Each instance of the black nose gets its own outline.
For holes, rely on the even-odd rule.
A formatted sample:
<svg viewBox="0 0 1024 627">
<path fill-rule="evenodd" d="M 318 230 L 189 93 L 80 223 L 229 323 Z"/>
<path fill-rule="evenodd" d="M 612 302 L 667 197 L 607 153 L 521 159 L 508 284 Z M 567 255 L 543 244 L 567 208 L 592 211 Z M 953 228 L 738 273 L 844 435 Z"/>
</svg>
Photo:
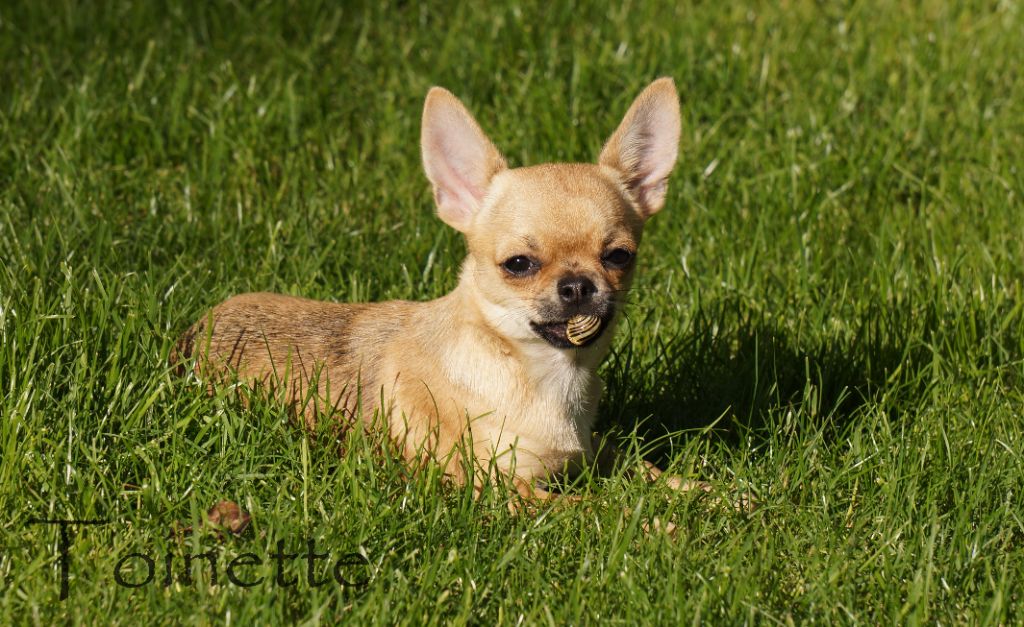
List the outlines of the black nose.
<svg viewBox="0 0 1024 627">
<path fill-rule="evenodd" d="M 595 284 L 588 278 L 581 276 L 566 276 L 559 280 L 557 286 L 558 295 L 563 302 L 567 304 L 581 304 L 590 300 L 597 291 Z"/>
</svg>

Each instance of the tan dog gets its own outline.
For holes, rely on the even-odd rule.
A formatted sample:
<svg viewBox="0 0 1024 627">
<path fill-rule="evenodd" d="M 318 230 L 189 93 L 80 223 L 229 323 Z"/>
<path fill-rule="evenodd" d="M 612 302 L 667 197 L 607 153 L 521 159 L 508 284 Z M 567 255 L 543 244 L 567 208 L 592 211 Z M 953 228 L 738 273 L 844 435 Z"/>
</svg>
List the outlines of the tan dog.
<svg viewBox="0 0 1024 627">
<path fill-rule="evenodd" d="M 442 221 L 465 234 L 469 250 L 456 290 L 434 301 L 338 304 L 265 293 L 246 294 L 227 299 L 185 334 L 178 349 L 186 356 L 197 353 L 196 372 L 222 380 L 229 374 L 245 381 L 275 385 L 311 425 L 323 406 L 358 421 L 384 415 L 392 438 L 409 460 L 433 459 L 454 479 L 482 485 L 492 467 L 509 476 L 524 497 L 547 498 L 534 482 L 596 461 L 604 467 L 615 462 L 613 449 L 602 447 L 591 431 L 603 387 L 595 371 L 607 353 L 625 293 L 631 284 L 643 224 L 664 205 L 667 179 L 676 161 L 680 131 L 679 99 L 671 79 L 660 78 L 641 93 L 603 149 L 598 164 L 549 164 L 511 169 L 459 100 L 443 88 L 432 88 L 426 99 L 422 124 L 422 156 Z M 677 489 L 706 485 L 673 478 L 667 482 Z M 661 471 L 645 462 L 644 475 L 653 480 Z M 473 477 L 466 477 L 466 458 L 473 459 Z"/>
</svg>

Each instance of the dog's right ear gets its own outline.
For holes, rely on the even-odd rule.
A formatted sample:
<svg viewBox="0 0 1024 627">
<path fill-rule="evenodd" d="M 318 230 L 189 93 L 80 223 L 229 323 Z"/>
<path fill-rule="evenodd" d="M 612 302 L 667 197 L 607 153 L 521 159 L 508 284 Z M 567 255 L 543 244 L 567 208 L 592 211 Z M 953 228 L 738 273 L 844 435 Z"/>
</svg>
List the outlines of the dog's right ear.
<svg viewBox="0 0 1024 627">
<path fill-rule="evenodd" d="M 435 86 L 428 92 L 423 113 L 421 135 L 422 160 L 426 174 L 432 184 L 439 215 L 444 222 L 460 231 L 466 231 L 478 210 L 493 177 L 506 168 L 505 160 L 461 102 L 451 92 Z"/>
</svg>

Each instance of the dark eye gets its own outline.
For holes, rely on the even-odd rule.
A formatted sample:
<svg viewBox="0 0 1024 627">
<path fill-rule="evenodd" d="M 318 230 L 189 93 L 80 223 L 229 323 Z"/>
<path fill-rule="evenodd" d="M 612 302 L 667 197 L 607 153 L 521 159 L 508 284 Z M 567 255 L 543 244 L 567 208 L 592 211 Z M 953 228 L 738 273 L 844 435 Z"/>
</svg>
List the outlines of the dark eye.
<svg viewBox="0 0 1024 627">
<path fill-rule="evenodd" d="M 519 255 L 508 258 L 501 264 L 505 271 L 514 276 L 519 277 L 527 276 L 533 274 L 539 269 L 540 265 L 536 260 L 526 256 Z"/>
<path fill-rule="evenodd" d="M 619 269 L 623 268 L 631 262 L 635 254 L 628 250 L 621 248 L 616 248 L 606 253 L 602 258 L 603 264 L 607 267 Z"/>
</svg>

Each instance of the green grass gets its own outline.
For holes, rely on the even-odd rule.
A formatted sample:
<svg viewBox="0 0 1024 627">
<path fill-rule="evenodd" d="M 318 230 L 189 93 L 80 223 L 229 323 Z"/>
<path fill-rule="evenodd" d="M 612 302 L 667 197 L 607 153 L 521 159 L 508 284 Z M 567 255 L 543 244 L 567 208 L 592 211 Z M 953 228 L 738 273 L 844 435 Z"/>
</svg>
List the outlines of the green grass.
<svg viewBox="0 0 1024 627">
<path fill-rule="evenodd" d="M 762 622 L 1012 624 L 1024 621 L 1024 299 L 1024 10 L 1016 2 L 739 5 L 500 3 L 454 8 L 455 4 L 58 2 L 4 2 L 0 14 L 0 623 L 328 622 L 623 623 L 661 624 Z M 177 335 L 210 306 L 239 291 L 270 290 L 340 301 L 435 298 L 453 287 L 464 243 L 435 217 L 418 154 L 419 115 L 427 87 L 442 84 L 464 99 L 513 164 L 593 159 L 638 90 L 657 75 L 673 75 L 682 95 L 685 136 L 666 209 L 649 223 L 628 319 L 606 364 L 601 426 L 680 474 L 756 491 L 763 507 L 748 516 L 621 477 L 584 482 L 587 504 L 513 518 L 498 491 L 475 500 L 427 472 L 412 476 L 370 437 L 345 442 L 346 454 L 299 429 L 271 402 L 244 408 L 228 394 L 213 397 L 168 371 L 166 356 Z M 334 558 L 361 550 L 372 564 L 373 579 L 365 588 L 275 586 L 268 568 L 242 571 L 269 580 L 250 589 L 224 584 L 224 564 L 236 554 L 303 550 L 306 537 Z M 134 551 L 173 556 L 221 550 L 220 586 L 202 575 L 192 584 L 122 588 L 112 576 L 118 559 Z M 234 499 L 253 514 L 251 531 L 237 539 L 198 533 L 183 544 L 166 536 L 176 521 L 193 525 L 219 499 Z M 105 518 L 109 525 L 76 530 L 69 599 L 58 599 L 57 528 L 29 524 L 39 518 Z M 642 533 L 642 522 L 655 515 L 680 525 L 676 539 Z"/>
</svg>

